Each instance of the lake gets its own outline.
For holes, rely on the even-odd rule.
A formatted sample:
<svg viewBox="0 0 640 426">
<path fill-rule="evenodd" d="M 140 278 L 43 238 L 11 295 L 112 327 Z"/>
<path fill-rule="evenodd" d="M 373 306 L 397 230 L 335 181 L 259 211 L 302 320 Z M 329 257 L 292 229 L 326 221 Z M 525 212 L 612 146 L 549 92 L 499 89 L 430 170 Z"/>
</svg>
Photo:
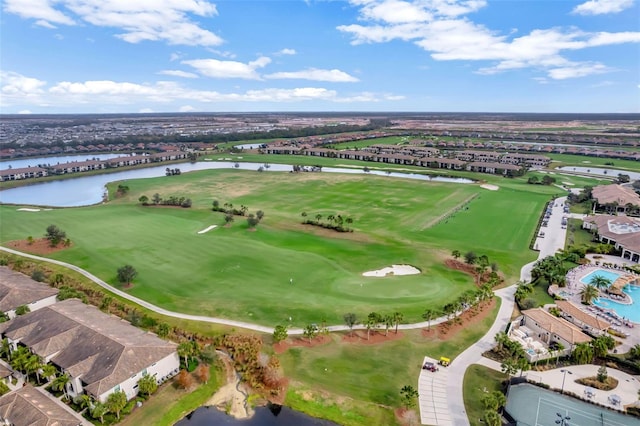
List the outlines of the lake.
<svg viewBox="0 0 640 426">
<path fill-rule="evenodd" d="M 640 180 L 640 172 L 632 172 L 624 170 L 608 168 L 577 166 L 564 166 L 556 168 L 556 170 L 572 172 L 586 173 L 614 178 L 615 178 L 620 174 L 625 174 L 630 176 L 631 180 Z"/>
<path fill-rule="evenodd" d="M 106 191 L 106 184 L 110 182 L 164 176 L 167 167 L 180 169 L 182 173 L 199 170 L 216 169 L 230 169 L 251 170 L 255 171 L 262 166 L 265 172 L 288 172 L 292 170 L 293 165 L 271 164 L 265 169 L 263 163 L 238 163 L 229 158 L 229 161 L 203 161 L 195 163 L 188 162 L 134 169 L 125 171 L 86 176 L 79 173 L 77 177 L 39 183 L 0 191 L 0 203 L 24 205 L 60 207 L 74 207 L 90 205 L 102 202 Z M 433 176 L 410 173 L 385 172 L 372 170 L 367 173 L 375 175 L 431 181 L 458 183 L 474 183 L 470 179 Z M 323 167 L 321 172 L 338 173 L 352 173 L 359 174 L 366 173 L 361 168 L 347 168 Z M 35 164 L 44 161 L 44 158 L 33 159 Z"/>
<path fill-rule="evenodd" d="M 238 420 L 213 407 L 200 407 L 175 424 L 175 426 L 209 426 L 213 425 L 236 426 L 339 426 L 335 423 L 325 420 L 314 418 L 293 410 L 287 407 L 275 406 L 273 405 L 269 407 L 256 407 L 254 416 L 248 419 Z"/>
</svg>

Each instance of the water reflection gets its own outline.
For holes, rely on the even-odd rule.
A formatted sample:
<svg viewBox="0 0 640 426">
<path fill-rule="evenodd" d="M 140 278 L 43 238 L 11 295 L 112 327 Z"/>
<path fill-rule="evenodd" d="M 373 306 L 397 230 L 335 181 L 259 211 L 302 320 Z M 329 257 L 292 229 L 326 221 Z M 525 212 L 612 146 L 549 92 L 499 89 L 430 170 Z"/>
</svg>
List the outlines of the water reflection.
<svg viewBox="0 0 640 426">
<path fill-rule="evenodd" d="M 256 407 L 254 416 L 249 419 L 238 420 L 213 407 L 201 407 L 188 415 L 183 419 L 175 424 L 175 426 L 209 426 L 213 425 L 236 426 L 338 426 L 337 424 L 329 421 L 311 417 L 304 414 L 279 405 L 271 404 L 267 407 Z"/>
<path fill-rule="evenodd" d="M 39 183 L 0 191 L 0 203 L 62 207 L 73 207 L 90 205 L 102 202 L 105 191 L 105 185 L 110 182 L 134 179 L 165 176 L 167 166 L 180 169 L 182 173 L 191 171 L 211 169 L 231 169 L 250 170 L 257 171 L 260 167 L 265 172 L 288 172 L 292 170 L 293 165 L 277 164 L 270 164 L 267 169 L 263 163 L 240 163 L 232 161 L 205 161 L 194 163 L 188 162 L 150 167 L 118 172 L 94 175 Z M 385 176 L 432 181 L 459 183 L 474 183 L 469 179 L 432 176 L 409 173 L 386 172 L 373 170 L 366 173 Z M 357 168 L 352 169 L 331 167 L 323 167 L 321 172 L 340 173 L 351 173 L 360 174 L 365 173 L 363 169 Z"/>
</svg>

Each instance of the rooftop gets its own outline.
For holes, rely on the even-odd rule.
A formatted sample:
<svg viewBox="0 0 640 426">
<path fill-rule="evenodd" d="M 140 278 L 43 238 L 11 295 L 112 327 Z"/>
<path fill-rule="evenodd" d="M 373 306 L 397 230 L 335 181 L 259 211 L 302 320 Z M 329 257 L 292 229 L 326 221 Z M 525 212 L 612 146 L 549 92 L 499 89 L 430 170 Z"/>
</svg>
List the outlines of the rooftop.
<svg viewBox="0 0 640 426">
<path fill-rule="evenodd" d="M 40 283 L 21 273 L 16 272 L 5 266 L 0 266 L 0 311 L 7 312 L 15 309 L 20 306 L 25 305 L 39 301 L 58 294 L 58 289 L 52 288 L 45 284 Z"/>
<path fill-rule="evenodd" d="M 84 424 L 83 420 L 66 410 L 41 391 L 28 385 L 0 397 L 0 421 L 4 420 L 8 424 L 15 426 L 76 426 Z"/>
<path fill-rule="evenodd" d="M 536 308 L 523 311 L 522 314 L 534 320 L 538 325 L 551 333 L 555 334 L 572 344 L 592 341 L 591 337 L 585 334 L 578 328 L 564 319 L 557 318 L 541 308 Z"/>
</svg>

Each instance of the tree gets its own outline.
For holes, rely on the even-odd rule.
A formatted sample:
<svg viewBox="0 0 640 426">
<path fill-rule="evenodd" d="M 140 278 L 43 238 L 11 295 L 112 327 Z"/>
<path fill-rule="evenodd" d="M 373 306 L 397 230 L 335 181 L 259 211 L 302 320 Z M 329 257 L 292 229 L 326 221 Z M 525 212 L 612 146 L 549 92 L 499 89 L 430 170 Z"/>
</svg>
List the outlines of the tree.
<svg viewBox="0 0 640 426">
<path fill-rule="evenodd" d="M 278 343 L 286 339 L 288 336 L 287 326 L 283 325 L 277 325 L 274 329 L 273 335 L 273 339 L 275 343 Z"/>
<path fill-rule="evenodd" d="M 602 365 L 603 366 L 600 366 L 597 372 L 597 380 L 602 383 L 606 382 L 608 378 L 608 374 L 606 366 Z"/>
<path fill-rule="evenodd" d="M 214 211 L 218 211 L 220 207 L 219 206 L 219 201 L 217 200 L 213 200 L 212 205 L 212 210 Z"/>
<path fill-rule="evenodd" d="M 27 357 L 24 364 L 24 368 L 27 374 L 27 376 L 33 373 L 37 374 L 36 375 L 38 385 L 40 382 L 40 376 L 39 371 L 42 365 L 38 356 L 34 354 Z"/>
<path fill-rule="evenodd" d="M 517 367 L 520 371 L 520 376 L 521 378 L 524 372 L 524 371 L 528 371 L 531 367 L 531 365 L 526 358 L 522 357 L 519 357 L 516 362 Z"/>
<path fill-rule="evenodd" d="M 193 383 L 193 376 L 183 369 L 184 370 L 181 370 L 177 377 L 177 382 L 178 386 L 186 390 L 187 389 L 191 387 Z"/>
<path fill-rule="evenodd" d="M 258 210 L 256 213 L 256 219 L 257 217 L 258 221 L 260 221 L 262 220 L 264 216 L 264 212 L 262 210 Z"/>
<path fill-rule="evenodd" d="M 477 254 L 476 253 L 472 251 L 469 251 L 464 254 L 465 262 L 466 263 L 471 265 L 475 264 L 478 258 Z"/>
<path fill-rule="evenodd" d="M 121 390 L 109 394 L 105 403 L 106 406 L 109 411 L 116 414 L 117 418 L 120 419 L 120 414 L 121 410 L 125 407 L 127 403 L 127 399 L 126 394 Z"/>
<path fill-rule="evenodd" d="M 610 336 L 598 336 L 590 342 L 592 349 L 593 347 L 593 352 L 594 356 L 602 358 L 606 356 L 609 349 L 615 348 L 615 340 Z"/>
<path fill-rule="evenodd" d="M 422 318 L 428 322 L 428 330 L 430 330 L 431 321 L 436 318 L 437 314 L 434 310 L 430 309 L 427 309 L 423 312 L 422 317 Z"/>
<path fill-rule="evenodd" d="M 168 336 L 170 330 L 170 326 L 166 323 L 162 322 L 163 323 L 158 324 L 156 332 L 159 337 L 164 338 Z"/>
<path fill-rule="evenodd" d="M 137 272 L 133 266 L 129 265 L 121 266 L 117 271 L 117 278 L 119 282 L 130 286 L 131 281 L 137 276 Z"/>
<path fill-rule="evenodd" d="M 63 374 L 54 379 L 51 386 L 54 391 L 62 391 L 65 399 L 68 399 L 67 390 L 66 392 L 68 383 L 70 383 L 70 376 L 66 373 Z"/>
<path fill-rule="evenodd" d="M 155 193 L 152 198 L 152 201 L 154 205 L 158 205 L 162 200 L 162 199 L 159 193 Z"/>
<path fill-rule="evenodd" d="M 41 366 L 41 371 L 42 377 L 46 379 L 47 381 L 51 381 L 51 378 L 54 377 L 57 371 L 55 367 L 56 366 L 54 366 L 50 364 L 46 364 Z"/>
<path fill-rule="evenodd" d="M 47 227 L 45 237 L 49 242 L 51 247 L 55 247 L 66 238 L 66 233 L 55 225 L 52 224 Z"/>
<path fill-rule="evenodd" d="M 30 308 L 26 305 L 19 305 L 15 310 L 15 314 L 18 316 L 20 316 L 30 312 Z"/>
<path fill-rule="evenodd" d="M 352 313 L 346 313 L 343 318 L 346 324 L 349 328 L 350 330 L 350 334 L 352 333 L 353 327 L 357 322 L 357 318 L 356 314 Z"/>
<path fill-rule="evenodd" d="M 386 335 L 387 337 L 389 328 L 394 325 L 394 319 L 393 315 L 384 315 L 382 318 L 382 322 L 385 326 L 385 337 Z M 396 330 L 396 335 L 397 333 L 397 328 Z"/>
<path fill-rule="evenodd" d="M 209 382 L 208 381 L 210 377 L 210 368 L 208 365 L 204 364 L 199 364 L 195 371 L 195 374 L 200 382 L 205 384 Z"/>
<path fill-rule="evenodd" d="M 392 314 L 392 316 L 395 326 L 395 334 L 399 333 L 398 332 L 398 326 L 401 321 L 403 321 L 403 314 L 400 312 L 397 311 Z"/>
<path fill-rule="evenodd" d="M 584 342 L 582 343 L 578 343 L 575 347 L 573 353 L 573 357 L 577 364 L 585 364 L 589 363 L 593 360 L 594 352 L 592 346 L 588 343 Z"/>
<path fill-rule="evenodd" d="M 188 366 L 188 360 L 192 355 L 193 350 L 193 346 L 190 341 L 185 341 L 181 343 L 180 343 L 177 348 L 177 352 L 180 357 L 184 358 L 184 363 L 186 369 Z"/>
<path fill-rule="evenodd" d="M 400 392 L 403 406 L 407 408 L 411 408 L 411 407 L 415 406 L 416 399 L 419 395 L 418 391 L 410 385 L 406 385 L 401 388 Z"/>
<path fill-rule="evenodd" d="M 95 419 L 100 419 L 100 423 L 103 424 L 104 422 L 104 416 L 108 411 L 107 407 L 103 403 L 99 402 L 95 402 L 92 408 L 90 408 L 90 413 L 92 418 Z"/>
<path fill-rule="evenodd" d="M 255 229 L 259 222 L 259 219 L 252 214 L 250 214 L 247 219 L 247 223 L 250 229 Z"/>
<path fill-rule="evenodd" d="M 36 269 L 32 272 L 31 277 L 34 281 L 40 282 L 44 282 L 46 280 L 46 276 L 44 272 L 43 271 L 39 269 Z"/>
<path fill-rule="evenodd" d="M 91 397 L 87 394 L 80 394 L 73 398 L 74 403 L 80 407 L 80 410 L 84 410 L 85 408 L 89 408 L 91 405 L 92 401 Z"/>
<path fill-rule="evenodd" d="M 486 410 L 483 415 L 483 419 L 485 424 L 489 426 L 501 426 L 502 424 L 502 420 L 500 414 L 496 411 Z"/>
<path fill-rule="evenodd" d="M 306 326 L 305 326 L 303 330 L 303 335 L 308 338 L 309 342 L 315 337 L 316 337 L 318 333 L 318 329 L 316 325 L 314 324 L 310 324 Z"/>
<path fill-rule="evenodd" d="M 375 312 L 371 312 L 368 316 L 365 325 L 367 329 L 367 340 L 369 340 L 370 334 L 370 330 L 373 329 L 377 329 L 378 326 L 382 319 L 381 315 L 379 313 Z"/>
<path fill-rule="evenodd" d="M 517 364 L 515 360 L 511 358 L 507 358 L 502 362 L 501 367 L 501 371 L 507 375 L 508 377 L 511 376 L 515 375 L 518 370 Z"/>
<path fill-rule="evenodd" d="M 456 259 L 460 258 L 461 254 L 462 253 L 458 250 L 453 250 L 452 253 L 452 258 L 453 256 L 455 260 Z"/>
<path fill-rule="evenodd" d="M 579 293 L 581 297 L 582 302 L 586 304 L 591 304 L 593 300 L 594 299 L 598 297 L 599 293 L 598 289 L 595 286 L 591 285 L 586 285 L 581 289 Z"/>
<path fill-rule="evenodd" d="M 604 277 L 605 276 L 599 275 L 595 275 L 590 279 L 589 284 L 600 290 L 603 290 L 607 288 L 611 285 L 611 280 Z"/>
<path fill-rule="evenodd" d="M 234 220 L 234 218 L 232 214 L 230 213 L 226 213 L 224 218 L 225 222 L 227 225 L 231 225 L 231 224 Z"/>
<path fill-rule="evenodd" d="M 141 378 L 137 381 L 138 386 L 138 390 L 141 394 L 149 396 L 156 392 L 158 386 L 155 375 L 146 374 Z"/>
</svg>

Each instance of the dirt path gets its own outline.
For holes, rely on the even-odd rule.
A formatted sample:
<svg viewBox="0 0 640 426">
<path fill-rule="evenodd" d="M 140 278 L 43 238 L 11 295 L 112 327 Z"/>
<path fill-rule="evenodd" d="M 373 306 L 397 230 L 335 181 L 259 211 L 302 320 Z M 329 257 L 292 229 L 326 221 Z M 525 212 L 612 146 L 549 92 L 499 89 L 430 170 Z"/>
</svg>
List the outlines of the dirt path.
<svg viewBox="0 0 640 426">
<path fill-rule="evenodd" d="M 227 383 L 223 386 L 207 401 L 202 405 L 207 406 L 214 406 L 227 413 L 237 419 L 244 419 L 252 417 L 254 413 L 247 401 L 248 393 L 244 390 L 244 386 L 240 381 L 239 376 L 233 368 L 233 362 L 226 353 L 220 351 L 216 351 L 225 366 Z"/>
</svg>

